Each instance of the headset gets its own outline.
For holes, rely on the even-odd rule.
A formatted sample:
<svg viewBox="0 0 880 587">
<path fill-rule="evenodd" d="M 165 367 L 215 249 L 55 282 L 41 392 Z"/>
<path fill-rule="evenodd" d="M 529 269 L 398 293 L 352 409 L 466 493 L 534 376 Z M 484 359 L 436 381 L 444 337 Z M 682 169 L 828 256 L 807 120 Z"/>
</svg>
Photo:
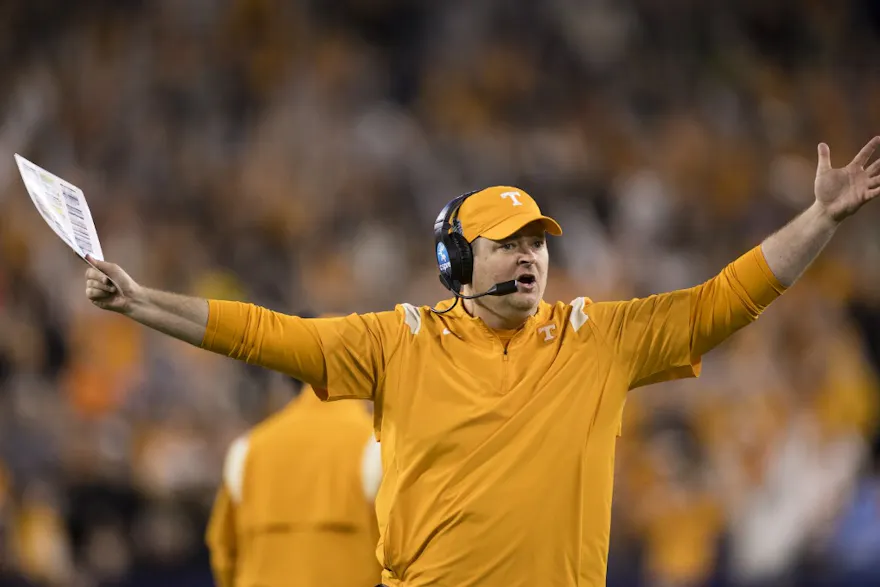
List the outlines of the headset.
<svg viewBox="0 0 880 587">
<path fill-rule="evenodd" d="M 434 224 L 435 253 L 439 271 L 439 278 L 444 287 L 452 292 L 456 299 L 452 306 L 442 311 L 431 308 L 436 314 L 443 314 L 452 310 L 460 299 L 474 299 L 486 296 L 497 296 L 508 295 L 517 291 L 517 282 L 513 280 L 496 284 L 486 291 L 475 295 L 465 296 L 460 294 L 462 286 L 471 283 L 473 275 L 473 253 L 471 245 L 462 233 L 461 223 L 457 218 L 457 214 L 465 199 L 481 190 L 473 190 L 457 197 L 444 206 Z"/>
</svg>

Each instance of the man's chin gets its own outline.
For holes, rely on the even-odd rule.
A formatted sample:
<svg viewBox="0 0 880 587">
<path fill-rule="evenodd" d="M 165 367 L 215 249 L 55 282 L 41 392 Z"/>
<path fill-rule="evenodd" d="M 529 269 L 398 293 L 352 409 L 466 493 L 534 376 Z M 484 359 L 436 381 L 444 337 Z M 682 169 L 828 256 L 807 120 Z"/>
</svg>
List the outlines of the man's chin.
<svg viewBox="0 0 880 587">
<path fill-rule="evenodd" d="M 507 303 L 514 308 L 521 311 L 527 311 L 534 310 L 540 302 L 541 297 L 540 292 L 535 291 L 533 292 L 517 292 L 508 296 Z"/>
</svg>

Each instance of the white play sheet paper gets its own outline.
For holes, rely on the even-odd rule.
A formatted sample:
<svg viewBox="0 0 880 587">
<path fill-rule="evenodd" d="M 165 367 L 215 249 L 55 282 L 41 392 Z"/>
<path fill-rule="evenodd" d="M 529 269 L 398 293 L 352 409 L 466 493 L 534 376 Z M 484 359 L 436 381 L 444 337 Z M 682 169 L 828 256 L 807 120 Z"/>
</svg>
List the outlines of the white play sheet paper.
<svg viewBox="0 0 880 587">
<path fill-rule="evenodd" d="M 87 254 L 98 260 L 104 260 L 101 246 L 87 202 L 81 189 L 38 166 L 15 153 L 15 160 L 28 193 L 41 216 L 60 238 L 84 260 Z"/>
</svg>

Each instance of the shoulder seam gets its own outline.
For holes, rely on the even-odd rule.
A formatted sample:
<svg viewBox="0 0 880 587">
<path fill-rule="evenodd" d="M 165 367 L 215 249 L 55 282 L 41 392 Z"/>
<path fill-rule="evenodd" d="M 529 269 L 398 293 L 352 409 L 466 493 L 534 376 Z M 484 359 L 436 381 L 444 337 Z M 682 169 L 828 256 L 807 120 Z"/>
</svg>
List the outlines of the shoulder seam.
<svg viewBox="0 0 880 587">
<path fill-rule="evenodd" d="M 401 304 L 404 309 L 405 315 L 404 313 L 405 322 L 410 329 L 412 335 L 416 335 L 420 332 L 422 321 L 420 310 L 411 304 L 407 303 Z"/>
<path fill-rule="evenodd" d="M 584 310 L 586 304 L 584 296 L 575 299 L 570 303 L 572 310 L 569 321 L 575 332 L 578 332 L 589 319 L 589 317 Z"/>
</svg>

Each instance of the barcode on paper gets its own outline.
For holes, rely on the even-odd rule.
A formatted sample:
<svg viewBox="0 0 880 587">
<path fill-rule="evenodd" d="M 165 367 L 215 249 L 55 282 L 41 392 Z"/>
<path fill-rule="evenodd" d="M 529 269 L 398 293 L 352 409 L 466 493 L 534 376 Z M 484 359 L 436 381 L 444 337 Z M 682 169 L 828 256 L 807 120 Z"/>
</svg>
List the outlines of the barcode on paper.
<svg viewBox="0 0 880 587">
<path fill-rule="evenodd" d="M 79 205 L 79 201 L 77 197 L 68 186 L 61 184 L 61 190 L 73 231 L 74 240 L 84 254 L 94 254 L 88 229 L 85 222 L 85 217 Z"/>
</svg>

